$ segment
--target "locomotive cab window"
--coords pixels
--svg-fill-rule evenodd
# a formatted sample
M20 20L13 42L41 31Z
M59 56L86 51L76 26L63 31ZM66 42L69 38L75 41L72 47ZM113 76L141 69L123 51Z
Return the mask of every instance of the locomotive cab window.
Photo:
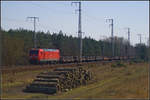
M38 50L31 50L30 53L30 55L38 55Z

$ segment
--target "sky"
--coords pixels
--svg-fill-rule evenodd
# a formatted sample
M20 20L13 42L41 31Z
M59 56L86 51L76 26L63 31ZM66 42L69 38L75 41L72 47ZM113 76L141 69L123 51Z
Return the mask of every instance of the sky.
M147 1L82 1L82 5L81 3L82 9L82 20L81 18L82 23L82 27L83 37L89 37L89 36L97 40L104 39L111 36L111 29L109 25L110 23L106 22L106 19L111 18L113 18L114 22L114 36L123 37L126 39L128 38L127 32L126 28L129 27L131 36L130 35L131 40L131 44L135 45L135 44L140 42L139 40L139 36L136 34L142 34L142 43L146 43L147 44L149 33L149 2ZM27 17L32 17L34 16L39 17L39 21L36 22L36 31L42 31L46 32L48 31L51 33L55 32L59 32L61 30L67 35L78 36L78 12L74 11L79 8L78 7L77 5L71 5L71 1L2 1L1 4L1 27L6 30L12 29L25 28L23 29L33 30L33 21L32 21L28 19L27 21Z

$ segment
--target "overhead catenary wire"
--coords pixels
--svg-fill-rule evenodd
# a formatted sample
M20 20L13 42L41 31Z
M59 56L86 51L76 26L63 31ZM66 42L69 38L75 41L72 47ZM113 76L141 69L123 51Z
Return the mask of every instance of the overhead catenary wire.
M85 13L87 15L84 17L87 17L93 20L91 21L95 23L96 21L97 23L99 19L92 16L90 16ZM37 7L44 9L46 8L42 6L35 3L30 3ZM55 10L61 12L62 14L62 11L64 15L64 13L67 14L73 14L68 12L67 12L63 10L64 11L60 10L56 9L58 10L54 9L50 11L52 11ZM77 10L76 9L76 11L77 11ZM83 10L82 11L83 13ZM85 12L85 11L84 10L84 12ZM71 33L71 35L72 35L72 34Z
M46 8L50 9L50 12L54 12L54 13L58 12L66 15L67 14L72 15L74 13L68 12L67 11L60 9L59 11L57 8L57 10L53 8L49 8L47 6L42 6L36 3L31 2L30 4L39 8L46 9L48 9ZM63 4L62 2L61 5Z
M52 33L58 33L60 30L45 24L40 23L36 23L36 27L38 27L37 31L35 32L41 31L39 29L42 28L45 30L46 29L45 33L46 31L50 31ZM24 24L30 23L34 23L30 21L27 22L27 20L24 20L12 18L5 18L7 17L3 18L3 20L8 21L10 21L20 23L21 26L24 22ZM76 35L77 34L73 34L69 32L62 32L64 33L72 35ZM41 29L42 32L44 30ZM21 28L20 26L19 28Z
M49 8L50 9L48 13L53 12L58 12L64 14L64 13L67 14L73 14L69 12L71 11L70 10L66 10L54 8L50 7L47 5L42 5L35 2L30 2L31 5L38 7L42 9L48 9ZM84 17L90 18L92 22L98 22L99 18L100 17L89 15L85 13L83 14L85 14L87 15ZM58 4L62 5L62 7L66 5L67 4L61 3ZM56 29L51 29L54 30ZM81 11L83 12L83 10ZM59 7L59 6L58 5L58 7ZM61 7L60 6L60 8L61 8ZM44 25L45 25L45 24L44 23ZM43 26L43 25L42 24L42 26ZM86 33L87 33L87 32L86 31ZM132 39L131 40L132 42Z
M73 14L70 10L70 12L60 9L48 8L48 6L42 6L36 3L32 2L31 1L31 5L35 6L42 9L47 9L47 8L52 10L49 11L54 13L53 14L57 12L58 12L65 15L68 14L69 15L73 15ZM57 28L52 28L50 29L55 30L56 33L57 30L57 32L61 31L56 29ZM59 4L65 6L67 6L62 3ZM45 25L41 25L39 26L43 26L46 27L44 26L49 27ZM75 34L72 34L72 33L69 35L74 35L75 37ZM70 33L71 32L64 32L66 33ZM54 32L53 32L53 33L54 33Z

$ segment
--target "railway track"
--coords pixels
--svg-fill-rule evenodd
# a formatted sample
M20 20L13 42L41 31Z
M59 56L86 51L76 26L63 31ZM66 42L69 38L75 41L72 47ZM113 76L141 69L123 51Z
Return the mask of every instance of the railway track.
M91 64L100 63L106 63L115 61L119 61L117 60L113 60L111 61L95 61L89 62L75 63L71 63L57 64L42 65L27 65L15 66L10 68L8 67L4 67L4 65L1 69L2 74L5 73L11 73L22 72L36 70L41 70L52 69L62 67L69 67L67 66L72 67L78 66Z
M71 67L76 65L78 64L73 63L69 63L67 64L57 64L43 65L29 65L15 66L10 68L6 67L1 68L1 72L4 73L9 73L22 72L34 70L39 70L44 69L42 70L46 69L44 70L52 68L51 69L58 67L62 67L69 66Z

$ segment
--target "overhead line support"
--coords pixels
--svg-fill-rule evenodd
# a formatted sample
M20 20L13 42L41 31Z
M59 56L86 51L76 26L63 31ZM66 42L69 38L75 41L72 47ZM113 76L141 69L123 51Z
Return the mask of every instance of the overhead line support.
M79 16L78 21L78 37L80 42L79 45L79 50L80 48L79 53L79 61L82 62L82 32L81 19L81 2L73 2L70 4L76 4L77 5L78 4L79 9L75 10L79 12L79 14L78 18Z
M33 21L34 29L34 48L37 48L37 44L36 35L36 20L40 21L39 20L39 17L27 17L27 19L31 19Z

